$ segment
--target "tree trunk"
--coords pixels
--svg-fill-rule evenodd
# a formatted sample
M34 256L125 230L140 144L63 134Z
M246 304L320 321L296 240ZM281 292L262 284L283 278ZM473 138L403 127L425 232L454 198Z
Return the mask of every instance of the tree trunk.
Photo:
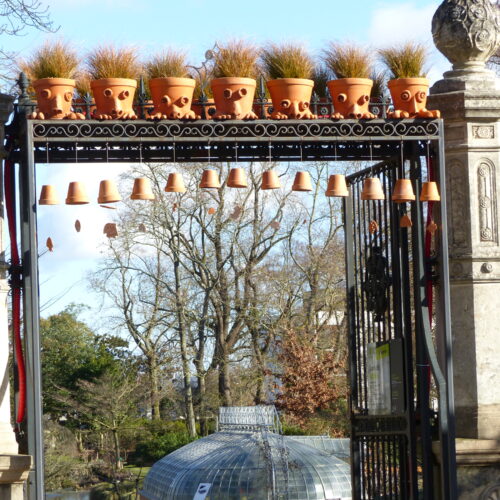
M228 355L224 352L221 356L219 363L219 394L222 406L232 406L232 400L231 387L229 367Z
M158 363L156 355L148 356L149 373L150 381L150 393L152 416L152 420L160 420L160 401L159 392L158 377L159 379L158 370Z
M120 446L118 433L116 429L112 430L115 455L115 465L117 470L121 470L123 466L120 455Z

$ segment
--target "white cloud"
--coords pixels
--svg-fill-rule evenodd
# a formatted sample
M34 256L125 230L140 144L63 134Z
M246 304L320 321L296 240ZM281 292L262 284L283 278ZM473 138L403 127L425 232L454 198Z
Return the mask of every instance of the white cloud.
M368 30L368 38L373 47L381 47L411 40L417 40L425 44L429 48L430 56L430 66L429 77L431 82L441 79L443 73L451 68L451 64L437 50L432 42L431 25L433 15L439 5L438 1L424 6L415 2L404 2L396 4L383 4L378 8L373 10L370 26Z

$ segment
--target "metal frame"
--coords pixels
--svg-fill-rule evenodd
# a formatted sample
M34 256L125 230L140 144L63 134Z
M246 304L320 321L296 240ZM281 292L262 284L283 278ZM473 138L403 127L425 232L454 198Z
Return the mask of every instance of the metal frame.
M396 120L378 119L366 121L321 119L308 121L277 121L269 120L216 122L211 120L182 121L82 121L30 120L26 117L33 106L24 96L17 108L14 121L8 133L15 143L9 158L20 165L19 172L23 268L25 337L30 387L28 391L28 421L29 451L35 458L35 469L30 475L30 499L43 499L43 451L40 360L39 355L38 251L36 237L36 202L35 163L72 163L101 162L173 162L182 162L204 162L268 160L270 147L273 161L382 161L384 166L398 156L401 145L412 145L415 157L424 154L427 142L431 141L438 154L441 180L443 164L443 126L441 120ZM440 415L443 472L443 499L454 499L455 479L451 349L446 228L444 224L441 233L441 306L443 310L445 341L447 348L446 385L434 360L430 330L425 329L426 341L425 346L443 398L446 402ZM348 266L348 305L353 305L352 268ZM389 427L402 426L400 434L409 436L405 422L392 419ZM353 476L360 462L359 450L353 450ZM441 218L445 220L446 204L442 188ZM345 220L352 216L349 202L344 202ZM351 382L357 361L351 350ZM359 498L359 482L354 481L354 498ZM356 327L351 317L349 330L351 338ZM353 227L346 223L346 239ZM369 437L371 420L367 418L366 424ZM347 261L352 258L347 247ZM265 109L262 101L262 116Z

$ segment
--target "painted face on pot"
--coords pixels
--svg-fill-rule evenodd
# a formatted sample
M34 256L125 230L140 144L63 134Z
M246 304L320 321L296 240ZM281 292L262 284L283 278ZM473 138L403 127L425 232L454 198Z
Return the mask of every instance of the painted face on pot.
M309 111L310 103L307 101L298 101L287 99L283 99L279 104L278 111L284 114L291 119L299 119L303 118L305 114Z
M180 96L176 98L175 96L164 95L161 100L161 103L159 107L160 112L165 115L170 119L178 119L185 118L187 113L189 112L189 105L190 101L189 97L185 96Z
M73 94L72 90L68 90L68 87L64 86L47 86L47 87L36 88L37 94L38 108L45 116L45 118L51 118L58 119L66 117L70 113Z
M339 93L333 97L335 110L339 112L344 118L353 119L357 119L368 118L368 107L370 99L370 95L361 88L359 89L353 89L348 93Z
M102 91L103 97L109 102L110 110L111 115L115 118L119 118L123 116L124 110L123 101L127 100L130 96L130 90L120 90L111 88L107 88Z
M425 91L417 89L406 89L401 92L400 97L401 100L404 105L404 109L410 113L410 116L418 114L419 111L425 108L426 105L427 95Z

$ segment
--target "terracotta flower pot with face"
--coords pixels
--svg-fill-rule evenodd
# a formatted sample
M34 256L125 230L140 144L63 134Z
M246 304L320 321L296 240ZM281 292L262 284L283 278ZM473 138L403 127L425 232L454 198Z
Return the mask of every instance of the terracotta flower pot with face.
M343 79L332 80L327 83L328 88L331 95L334 108L334 113L331 118L344 119L372 119L377 117L369 111L370 96L373 83L372 79L362 78L341 78Z
M257 119L257 115L252 111L254 97L256 86L256 81L250 78L230 77L224 77L220 78L216 78L211 81L211 86L215 104L216 111L212 118L216 119Z
M272 119L314 119L318 117L310 111L310 104L312 92L315 83L311 80L296 78L282 78L268 81L267 84L273 105Z
M149 80L149 86L154 108L149 117L153 119L194 119L199 118L191 108L192 99L196 81L190 78L168 77L156 78Z
M73 95L75 87L75 80L63 78L45 78L34 81L33 85L36 95L38 110L30 115L30 118L37 119L83 119L86 117L81 113L76 113L71 110Z
M440 110L427 110L426 107L429 82L428 78L399 78L388 81L388 85L394 106L394 110L388 114L390 118L440 118Z
M135 91L137 87L137 83L134 79L118 78L105 78L91 81L91 87L96 107L92 115L94 118L103 120L120 119L136 119L137 116L133 109L133 103Z

